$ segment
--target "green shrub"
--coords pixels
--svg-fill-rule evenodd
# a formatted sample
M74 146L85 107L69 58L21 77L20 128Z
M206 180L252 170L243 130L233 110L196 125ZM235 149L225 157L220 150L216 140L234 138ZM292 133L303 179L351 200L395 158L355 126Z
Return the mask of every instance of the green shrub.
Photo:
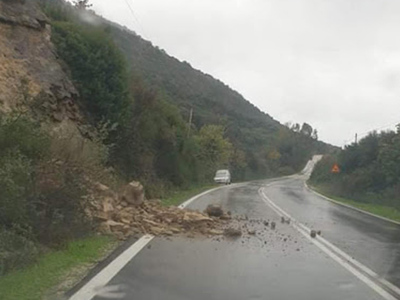
M43 132L40 127L40 124L29 119L26 115L13 113L7 116L0 116L0 148L2 155L9 153L19 153L29 159L34 160L38 160L44 157L48 153L49 145L49 136Z
M28 159L18 152L11 154L7 154L0 158L0 226L4 226L11 227L14 223L24 227L29 226L28 214L29 212L29 205L28 200L33 183L33 167Z
M36 247L34 242L30 240L25 236L12 230L6 230L0 227L0 275L4 275L8 271L19 268L24 267L34 262L39 252L38 248Z
M74 82L80 93L80 98L93 121L97 123L103 120L108 120L114 123L124 123L127 118L128 107L130 102L128 91L128 78L124 60L122 56L103 27L99 27L81 24L66 22L53 22L53 29L52 40L56 46L57 52L69 67Z

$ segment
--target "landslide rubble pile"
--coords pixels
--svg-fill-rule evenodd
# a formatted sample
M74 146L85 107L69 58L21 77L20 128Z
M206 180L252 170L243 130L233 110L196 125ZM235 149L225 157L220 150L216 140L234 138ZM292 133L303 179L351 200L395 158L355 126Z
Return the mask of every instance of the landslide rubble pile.
M145 200L144 191L143 186L138 182L131 182L118 193L99 183L95 184L92 193L87 198L85 211L88 217L94 221L97 226L97 230L104 234L112 234L122 240L134 234L146 234L170 236L176 234L181 234L193 237L196 235L222 235L231 218L230 215L224 213L220 207L216 206L209 206L205 213L185 209L181 209L173 206L167 207L161 205L160 201L154 200Z

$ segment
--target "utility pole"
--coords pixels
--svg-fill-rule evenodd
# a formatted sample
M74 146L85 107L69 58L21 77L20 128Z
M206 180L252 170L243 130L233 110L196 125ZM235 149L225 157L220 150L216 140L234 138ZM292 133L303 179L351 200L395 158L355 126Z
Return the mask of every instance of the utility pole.
M355 137L355 144L357 144L358 140L358 135L356 132Z
M191 129L192 122L193 112L193 108L190 109L189 121L187 134L187 138L189 138Z

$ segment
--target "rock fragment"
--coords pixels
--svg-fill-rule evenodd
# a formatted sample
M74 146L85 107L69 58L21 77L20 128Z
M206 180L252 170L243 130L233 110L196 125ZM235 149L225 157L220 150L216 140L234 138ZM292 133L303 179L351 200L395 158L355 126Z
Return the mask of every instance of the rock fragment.
M224 230L224 235L230 237L240 237L242 235L242 231L240 229L232 228L228 228Z
M212 204L208 205L205 211L208 215L208 216L217 217L221 217L224 213L220 205L215 205Z

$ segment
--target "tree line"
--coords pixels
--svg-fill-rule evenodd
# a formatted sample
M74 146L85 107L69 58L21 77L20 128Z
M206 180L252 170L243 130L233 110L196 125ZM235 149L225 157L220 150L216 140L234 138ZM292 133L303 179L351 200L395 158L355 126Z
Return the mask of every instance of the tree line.
M347 146L341 151L333 155L327 155L318 163L310 179L311 183L321 186L328 190L331 194L369 203L376 203L389 206L400 209L400 124L395 131L372 132L358 142ZM340 173L336 174L331 172L332 167L336 162L340 168Z
M181 187L210 181L218 168L230 168L235 180L262 178L282 174L289 174L300 170L313 153L326 151L330 147L318 141L316 130L306 123L299 129L287 128L260 111L234 91L220 82L171 57L134 34L98 17L100 25L93 26L81 20L76 10L61 0L55 1L41 0L46 12L52 19L53 33L52 38L59 55L66 63L77 88L88 118L94 124L106 120L119 128L110 135L108 142L113 146L109 162L127 180L135 178L144 182L156 197L162 196L164 190L175 187ZM189 111L194 107L194 115L190 130L191 136L187 136ZM87 4L78 2L79 11Z

